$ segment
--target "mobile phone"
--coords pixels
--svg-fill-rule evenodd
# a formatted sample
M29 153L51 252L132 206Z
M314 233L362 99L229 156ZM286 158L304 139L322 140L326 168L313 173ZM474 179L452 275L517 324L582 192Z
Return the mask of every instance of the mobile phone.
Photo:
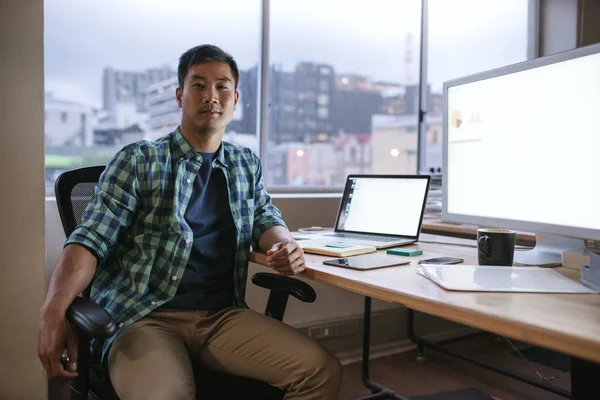
M433 258L429 259L419 260L418 264L456 264L464 262L464 259L452 257L436 257L438 258Z

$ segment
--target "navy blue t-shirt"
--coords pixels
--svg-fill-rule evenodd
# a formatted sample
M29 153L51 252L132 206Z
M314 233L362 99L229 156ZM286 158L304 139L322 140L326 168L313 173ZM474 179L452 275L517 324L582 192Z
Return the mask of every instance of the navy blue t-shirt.
M216 153L199 153L202 157L202 164L194 183L193 192L184 216L186 221L193 231L194 238L191 255L174 298L162 306L166 308L208 310L217 310L233 305L233 268L236 245L236 230L229 204L227 184L223 171L217 168L212 169L212 163Z

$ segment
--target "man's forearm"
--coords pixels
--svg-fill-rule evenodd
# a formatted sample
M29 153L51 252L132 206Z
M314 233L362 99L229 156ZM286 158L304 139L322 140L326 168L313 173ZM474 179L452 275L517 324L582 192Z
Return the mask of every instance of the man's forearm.
M285 227L280 225L276 225L269 228L263 232L259 238L259 246L263 251L267 251L276 243L293 240L293 238L289 231Z
M43 307L44 310L51 310L60 314L64 314L71 303L89 284L94 276L97 260L94 254L85 247L77 244L69 244L61 253L58 260L50 282L47 295Z

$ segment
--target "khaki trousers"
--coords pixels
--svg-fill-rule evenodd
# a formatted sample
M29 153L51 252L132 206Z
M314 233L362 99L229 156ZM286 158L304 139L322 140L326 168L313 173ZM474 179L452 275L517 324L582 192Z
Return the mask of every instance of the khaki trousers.
M251 310L238 308L228 308L217 312L182 310L159 310L151 313L125 329L114 341L108 355L108 370L115 391L122 400L155 399L166 400L195 399L196 390L192 368L192 362L216 370L260 380L286 391L284 399L337 399L342 377L342 370L339 361L319 344L289 326Z

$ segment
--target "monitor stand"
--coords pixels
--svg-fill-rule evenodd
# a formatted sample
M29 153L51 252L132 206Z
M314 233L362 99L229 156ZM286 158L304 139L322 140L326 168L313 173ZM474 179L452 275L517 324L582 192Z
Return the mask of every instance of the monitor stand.
M576 239L564 237L556 235L546 234L536 234L536 245L532 250L522 251L516 249L514 256L514 265L521 265L540 266L547 267L560 266L562 263L562 252L566 250L585 250L585 241L581 239Z

